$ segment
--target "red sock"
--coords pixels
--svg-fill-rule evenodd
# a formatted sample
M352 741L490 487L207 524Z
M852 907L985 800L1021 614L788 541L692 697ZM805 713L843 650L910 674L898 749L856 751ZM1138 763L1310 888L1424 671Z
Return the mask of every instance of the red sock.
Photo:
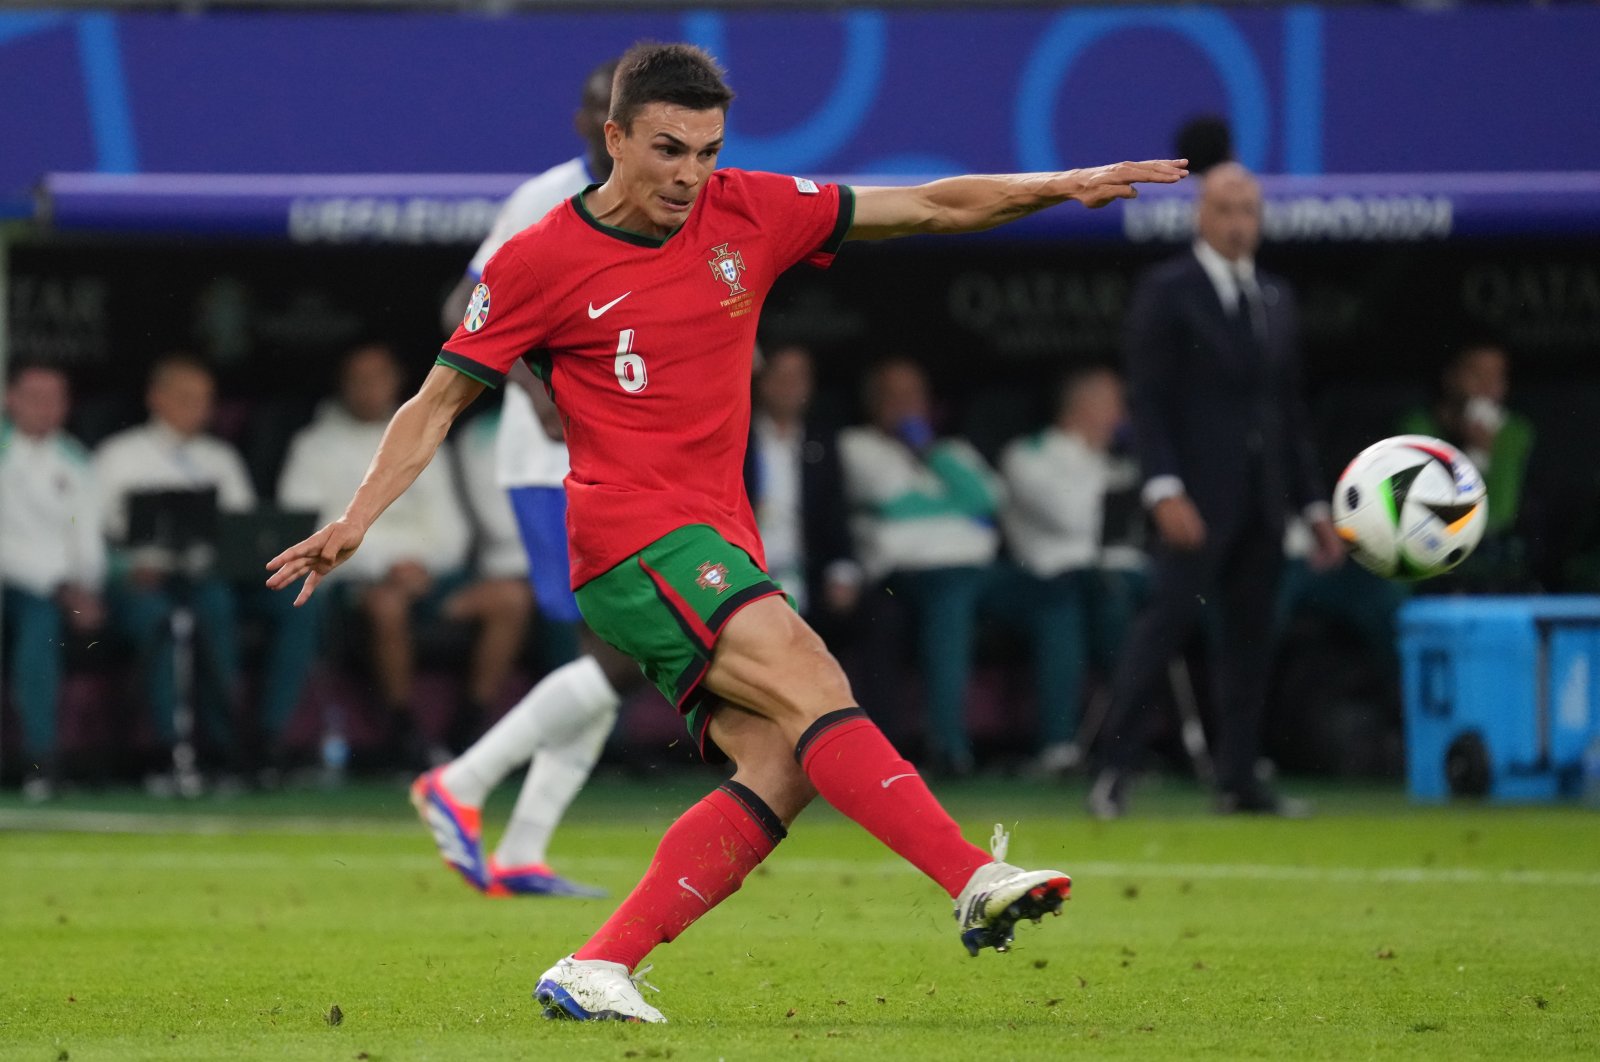
M747 874L767 856L787 833L778 818L758 795L736 781L728 781L685 812L667 830L644 877L605 924L574 954L577 959L600 959L619 963L632 971L657 944L672 941L694 921L739 889Z
M959 827L938 802L914 767L904 760L860 707L834 711L813 722L796 745L796 758L818 792L839 811L857 822L890 848L933 879L954 899L977 868L991 861L989 854L962 838Z

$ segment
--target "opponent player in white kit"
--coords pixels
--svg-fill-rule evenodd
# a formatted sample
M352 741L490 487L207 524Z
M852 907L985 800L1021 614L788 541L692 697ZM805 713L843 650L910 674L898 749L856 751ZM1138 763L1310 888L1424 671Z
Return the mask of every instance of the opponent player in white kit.
M529 559L529 574L547 629L561 633L560 656L568 662L552 671L480 739L453 762L422 775L412 787L411 797L447 864L478 890L492 896L526 895L599 896L604 891L577 884L553 872L545 861L548 842L566 809L588 777L611 730L620 700L645 680L637 665L584 629L570 585L563 482L569 461L553 403L531 372L525 369L505 391L495 453L497 483L507 491ZM487 261L507 240L592 183L605 182L612 168L603 137L616 63L613 59L589 73L574 123L587 152L522 183L504 203L492 228L441 311L445 333L453 332L468 309ZM510 772L532 760L504 837L492 855L485 859L481 841L481 808L489 792Z

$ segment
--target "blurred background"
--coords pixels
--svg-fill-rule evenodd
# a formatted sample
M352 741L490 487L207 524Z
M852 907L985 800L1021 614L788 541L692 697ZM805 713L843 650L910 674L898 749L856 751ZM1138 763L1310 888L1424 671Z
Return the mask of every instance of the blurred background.
M1509 774L1550 779L1523 796L1576 794L1586 752L1600 720L1590 684L1594 638L1553 673L1539 599L1600 592L1600 141L1587 107L1599 92L1600 7L1585 3L1230 5L723 3L189 3L7 6L0 30L0 355L9 379L6 448L22 463L12 391L66 384L64 467L86 468L103 558L86 541L57 579L40 579L26 525L5 538L4 716L0 716L0 782L41 800L75 786L143 784L159 793L231 786L318 784L405 765L390 740L396 710L440 748L460 747L562 656L563 634L532 609L503 496L484 477L500 402L486 397L456 432L433 515L456 509L414 547L428 591L400 634L412 655L397 679L378 616L353 590L311 621L289 617L250 573L296 535L309 472L286 473L296 437L338 397L352 421L380 423L429 370L443 339L439 312L506 195L527 177L583 153L572 119L589 70L642 38L695 41L719 56L737 93L722 164L866 185L1178 156L1232 158L1262 176L1262 264L1298 290L1308 423L1327 487L1358 449L1430 416L1443 434L1475 397L1495 430L1452 440L1494 466L1491 537L1457 574L1415 587L1380 580L1350 564L1315 572L1304 530L1291 524L1275 620L1264 756L1285 773L1399 780L1406 774L1407 714L1452 722L1413 792L1490 791ZM1052 423L1060 379L1084 368L1123 368L1126 314L1140 274L1194 240L1190 188L1090 213L1069 205L982 236L849 246L831 269L785 276L763 312L763 352L803 348L805 413L835 430L868 422L867 366L901 355L924 367L930 421L940 437L967 441L998 478L1007 447ZM1138 471L1111 477L1085 569L1123 574L1124 611L1084 613L1069 693L1042 705L1037 654L1059 651L1015 625L1014 545L1000 536L975 605L969 673L954 678L969 747L950 750L930 730L921 627L879 564L853 574L859 591L820 624L889 732L928 765L955 774L1071 776L1082 768L1140 589ZM245 527L154 531L106 482L139 457L106 452L107 441L184 402L217 444L218 507ZM1398 616L1414 594L1521 601L1501 636L1434 645L1434 664L1409 659ZM674 714L652 693L629 700L606 757L627 770L691 761ZM1182 720L1212 712L1202 630L1148 735L1160 762L1189 771ZM848 486L818 520L860 532L861 492ZM509 617L507 663L484 670L486 628ZM1461 645L1492 660L1488 677L1450 677ZM1462 385L1460 355L1489 350L1488 384ZM0 503L13 518L32 504L19 471ZM1461 716L1485 682L1520 692L1484 696L1484 721ZM1465 760L1455 740L1471 729L1488 745ZM41 600L59 611L56 627L25 611ZM140 547L164 547L181 560L148 561ZM858 540L827 562L863 560Z

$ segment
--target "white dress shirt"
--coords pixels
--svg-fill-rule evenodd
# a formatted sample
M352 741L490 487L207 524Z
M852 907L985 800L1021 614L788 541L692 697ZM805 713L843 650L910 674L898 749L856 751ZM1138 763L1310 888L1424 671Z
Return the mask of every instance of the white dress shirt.
M126 538L128 496L145 491L216 489L219 509L228 512L246 512L255 506L255 494L243 461L232 446L206 433L185 438L154 418L144 424L114 434L101 443L93 455L93 469L104 503L103 517L106 534L115 543Z
M68 583L97 590L104 580L107 565L100 511L100 501L87 451L77 440L59 431L42 437L28 437L9 425L0 426L0 583L46 598Z
M396 563L414 561L436 576L462 568L470 545L471 526L455 487L449 443L444 444L414 482L367 531L360 550L330 574L330 579L381 580ZM388 421L358 421L336 400L325 401L313 422L294 436L278 485L279 504L286 508L317 510L320 524L339 518L363 479Z

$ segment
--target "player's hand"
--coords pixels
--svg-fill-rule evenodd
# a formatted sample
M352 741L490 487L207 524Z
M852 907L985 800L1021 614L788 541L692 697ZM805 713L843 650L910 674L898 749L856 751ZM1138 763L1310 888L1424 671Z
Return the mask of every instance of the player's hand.
M1082 187L1068 196L1091 209L1104 206L1115 200L1135 198L1138 194L1137 184L1174 184L1188 175L1187 159L1119 163L1073 171Z
M265 583L271 589L279 591L304 575L305 581L294 602L296 607L303 605L311 596L325 575L353 555L363 540L365 530L343 517L323 527L308 538L282 552L267 563L266 567L272 574Z
M843 615L853 612L859 602L861 587L860 581L856 579L843 580L831 579L826 582L824 589L825 604L832 613Z
M1155 504L1150 512L1163 541L1172 548L1187 551L1199 550L1204 544L1206 537L1205 522L1191 500L1185 495L1180 494L1163 499Z
M1314 548L1307 561L1312 571L1319 572L1327 571L1337 567L1345 560L1347 548L1329 519L1320 519L1312 522L1311 527L1315 544Z
M69 623L75 632L83 633L99 629L105 623L106 611L104 600L94 591L72 584L66 584L58 591L57 600L67 614Z

